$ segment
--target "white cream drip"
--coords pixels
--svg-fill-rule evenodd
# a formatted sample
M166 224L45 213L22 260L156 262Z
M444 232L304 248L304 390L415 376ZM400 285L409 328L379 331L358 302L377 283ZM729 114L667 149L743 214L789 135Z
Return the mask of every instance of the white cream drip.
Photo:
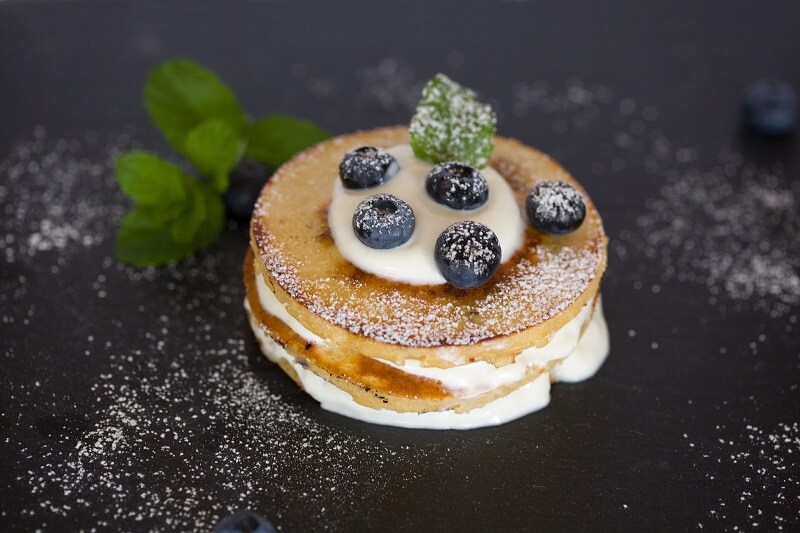
M459 211L442 206L430 198L425 189L425 179L434 165L416 158L410 145L399 145L386 150L398 161L400 171L382 186L361 190L344 189L339 179L335 180L333 196L328 215L328 222L334 242L343 257L364 271L389 279L414 284L444 284L445 280L439 272L434 260L435 241L442 231L455 222L466 220L474 220L488 226L497 236L502 250L501 263L510 259L521 244L524 231L524 223L512 191L503 177L489 166L479 170L487 180L490 196L483 206L471 211ZM375 193L387 193L395 195L409 204L415 212L416 227L411 239L400 247L387 250L372 249L360 242L355 235L352 226L352 218L358 203Z

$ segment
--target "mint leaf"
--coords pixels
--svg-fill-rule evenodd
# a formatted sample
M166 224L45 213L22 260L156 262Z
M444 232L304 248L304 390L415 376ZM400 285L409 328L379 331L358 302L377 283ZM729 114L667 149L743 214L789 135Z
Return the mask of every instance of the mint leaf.
M163 62L151 72L146 83L144 93L144 104L151 118L176 151L183 152L188 133L207 119L218 119L225 121L235 132L241 132L246 124L246 117L233 92L212 72L191 61L183 59L176 59Z
M225 227L225 206L222 198L209 189L206 189L205 193L199 195L197 199L204 203L205 216L203 221L193 239L195 250L199 250L209 247L219 238Z
M265 163L275 169L299 152L330 137L330 133L309 121L286 115L271 114L254 122L251 128L247 149L247 155Z
M186 138L184 152L188 158L200 172L211 178L211 183L218 192L223 193L228 189L228 175L240 157L242 149L242 143L237 133L224 121L220 119L212 119L203 122L191 130Z
M453 81L443 74L437 74L423 89L422 96L410 125L411 145L417 157L436 163L451 161L457 161L481 168L486 165L493 148L493 140L496 128L496 117L490 106L479 102L475 93Z
M122 225L118 231L114 247L114 254L117 260L138 267L143 267L164 264L181 258L191 253L191 247L189 243L174 242L169 230L170 221L158 221L153 218L154 213L146 207L134 207L123 220Z
M170 232L175 241L192 243L192 251L207 247L215 241L224 228L224 206L220 197L214 190L202 184L198 183L196 187L191 191L191 203L185 207L170 225Z
M184 202L187 195L185 175L181 169L151 153L139 150L135 150L123 155L117 160L115 169L118 182L124 193L131 198L139 205L147 206L166 205Z
M208 184L196 180L186 174L178 167L151 154L136 151L122 156L117 164L117 178L124 190L134 201L134 207L125 217L116 238L114 253L118 260L140 267L158 265L177 260L208 246L216 240L224 228L224 206L218 192Z

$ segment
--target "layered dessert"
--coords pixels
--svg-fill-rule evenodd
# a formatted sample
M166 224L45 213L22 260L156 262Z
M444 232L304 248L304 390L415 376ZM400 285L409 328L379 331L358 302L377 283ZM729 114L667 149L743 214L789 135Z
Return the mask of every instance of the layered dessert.
M247 315L263 352L327 410L369 422L413 428L464 429L502 424L548 405L551 381L581 382L596 372L610 351L599 291L606 262L606 238L600 217L586 192L568 172L543 153L513 140L494 135L494 114L471 93L440 74L427 87L410 127L381 128L337 137L301 153L278 170L260 193L251 224L251 246L244 264Z

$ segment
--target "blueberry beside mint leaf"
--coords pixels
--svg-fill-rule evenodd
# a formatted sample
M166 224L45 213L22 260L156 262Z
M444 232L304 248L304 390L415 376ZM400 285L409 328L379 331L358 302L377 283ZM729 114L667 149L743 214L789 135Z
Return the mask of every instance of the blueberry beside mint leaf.
M270 177L270 172L265 165L253 159L246 158L241 160L231 172L229 176L230 185L224 197L226 207L230 218L241 221L246 221L250 219L256 201L263 186Z
M348 189L363 189L381 185L393 177L399 171L399 165L393 156L381 149L369 146L362 146L346 153L339 167L340 178L344 187Z
M531 190L526 199L525 209L529 222L541 232L558 235L562 235L572 232L580 226L585 218L586 210L582 196L575 188L568 184L560 181L545 181L539 183Z
M798 118L798 100L797 95L791 85L781 80L769 79L762 79L751 83L746 89L744 98L743 111L745 125L754 132L762 135L776 137L787 135L795 129Z
M221 520L213 529L213 533L275 533L275 528L271 522L259 514L252 511L243 510L239 510Z
M464 289L477 287L488 281L498 268L501 260L501 249L498 238L492 230L483 224L469 220L455 223L443 231L437 239L435 246L434 258L440 272L447 282L456 287Z
M403 244L409 240L415 229L415 217L412 209L406 202L390 194L375 194L360 202L353 216L352 225L355 233L360 242L371 248L380 249L387 249L394 248Z
M487 182L483 175L474 168L468 165L456 162L449 162L434 166L426 179L426 189L428 193L436 202L456 210L473 210L483 205L488 199L489 191Z

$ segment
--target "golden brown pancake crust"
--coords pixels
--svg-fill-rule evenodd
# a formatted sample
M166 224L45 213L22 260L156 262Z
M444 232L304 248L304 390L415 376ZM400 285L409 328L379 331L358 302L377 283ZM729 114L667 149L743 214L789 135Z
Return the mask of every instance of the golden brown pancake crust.
M583 192L587 210L586 220L578 230L564 237L545 236L527 223L523 247L484 285L475 289L461 290L448 285L415 285L393 282L362 271L340 256L328 230L327 215L340 160L347 150L364 145L387 147L408 142L407 128L399 127L364 131L332 139L302 153L281 167L262 190L251 222L251 245L266 283L291 315L312 332L349 352L368 354L401 364L407 358L415 358L430 366L450 366L454 357L460 364L481 359L499 365L510 363L525 348L545 345L552 334L577 315L580 309L596 295L606 263L606 238L599 215L585 191L565 170L547 156L512 139L497 137L490 164L509 182L521 210L530 187L543 180L564 180ZM448 349L447 361L442 357L441 348Z

